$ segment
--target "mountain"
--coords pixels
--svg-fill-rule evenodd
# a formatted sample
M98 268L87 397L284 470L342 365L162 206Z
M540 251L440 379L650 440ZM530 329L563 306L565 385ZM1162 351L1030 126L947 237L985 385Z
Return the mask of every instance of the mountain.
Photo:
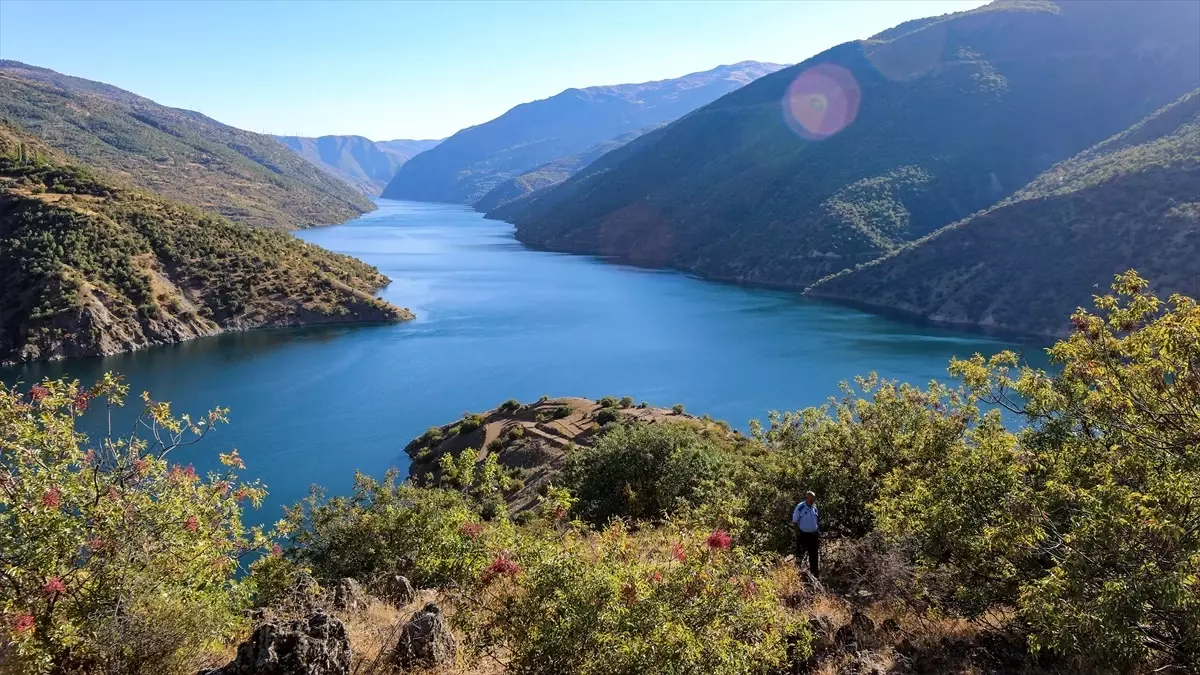
M360 136L343 136L331 135L314 138L294 136L273 136L312 164L368 195L377 196L404 163L417 154L437 145L438 140L398 140L375 142Z
M586 151L593 146L638 129L676 119L764 75L779 69L778 65L747 61L677 78L653 82L571 89L546 99L518 105L494 120L457 132L435 148L416 157L402 167L381 195L388 198L473 204L500 183L553 160Z
M1117 133L1200 85L1200 3L1154 2L1019 2L996 2L976 10L908 23L868 40L842 44L800 64L765 77L604 156L562 184L525 200L503 215L517 226L516 238L534 247L612 256L645 265L677 268L718 279L804 289L825 276L869 261L997 203L1054 165Z
M374 291L389 282L377 269L350 257L325 251L283 232L241 225L205 211L120 185L104 175L71 163L30 135L7 122L0 124L0 362L104 355L234 330L325 323L394 321L411 318L411 314L374 297Z
M503 181L477 201L474 205L476 210L487 213L492 217L502 217L502 215L491 215L499 208L525 198L537 191L546 189L561 183L603 155L624 145L636 138L660 125L645 128L633 131L597 144L577 154L560 157L510 179Z
M811 295L900 311L943 323L991 327L1030 334L1064 335L1072 328L1067 318L1076 307L1091 305L1093 295L1103 294L1114 276L1132 267L1152 281L1159 295L1177 292L1200 296L1200 90L1194 91L1123 132L1048 170L1014 195L982 213L938 231L923 240L859 268L822 281L809 291Z
M233 128L193 111L170 108L112 86L13 61L0 61L0 118L12 120L57 149L88 166L112 173L117 179L185 203L203 208L244 224L288 229L345 221L375 208L373 204L357 191L322 172L269 137Z

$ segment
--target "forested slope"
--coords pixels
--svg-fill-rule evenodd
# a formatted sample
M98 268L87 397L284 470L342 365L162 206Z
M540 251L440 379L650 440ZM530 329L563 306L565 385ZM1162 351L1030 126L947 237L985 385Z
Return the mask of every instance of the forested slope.
M113 86L13 61L0 61L0 118L12 120L51 146L85 165L105 171L140 188L217 213L243 224L290 229L341 222L372 210L375 206L356 190L316 168L268 136L233 128L196 112L167 107Z
M534 196L501 214L516 225L519 240L540 248L614 256L641 264L679 268L717 279L803 288L828 275L874 259L1008 197L1050 167L1119 132L1200 84L1200 4L1169 2L1062 2L997 2L974 11L905 24L872 39L840 45L798 65L767 76L603 157L559 186Z

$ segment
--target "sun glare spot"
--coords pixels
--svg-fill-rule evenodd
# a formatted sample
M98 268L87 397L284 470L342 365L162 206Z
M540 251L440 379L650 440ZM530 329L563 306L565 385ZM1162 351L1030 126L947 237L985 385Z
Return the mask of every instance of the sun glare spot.
M782 102L784 117L790 127L802 137L814 140L824 139L844 129L856 118L860 101L860 90L854 77L847 69L831 64L820 64L806 70L796 77L789 87Z

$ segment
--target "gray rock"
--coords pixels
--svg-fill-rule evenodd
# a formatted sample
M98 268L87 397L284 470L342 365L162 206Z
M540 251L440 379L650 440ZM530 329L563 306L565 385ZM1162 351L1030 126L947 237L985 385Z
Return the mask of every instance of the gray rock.
M848 624L839 628L835 635L835 642L849 651L854 652L867 648L874 636L875 626L872 620L861 612L855 610Z
M397 573L385 576L378 584L380 596L398 606L408 605L416 599L416 591L407 577Z
M446 663L454 659L457 649L456 641L447 624L440 608L436 603L429 602L422 610L415 613L403 628L395 652L395 661L401 668L424 667L428 668Z
M335 610L354 611L364 609L367 603L367 595L360 585L355 579L347 577L339 580L335 586L333 603Z
M239 645L235 659L223 667L213 670L201 671L201 675L349 675L351 666L351 654L348 634L342 622L318 610L306 620L297 620L282 628L274 623L266 623L256 629L249 640Z

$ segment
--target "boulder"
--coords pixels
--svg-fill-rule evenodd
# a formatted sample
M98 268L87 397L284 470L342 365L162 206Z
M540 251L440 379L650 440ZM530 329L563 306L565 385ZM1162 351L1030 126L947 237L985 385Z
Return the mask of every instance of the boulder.
M339 580L335 586L333 603L334 609L346 611L354 611L364 609L367 603L367 596L361 585L355 579L347 577Z
M398 606L408 605L416 599L416 591L408 578L397 573L383 577L378 584L380 596Z
M256 629L249 640L239 645L235 659L222 668L201 671L200 675L350 675L351 653L347 630L341 621L318 610L307 619L294 621L284 627L271 623L263 624Z
M436 603L430 602L421 610L415 613L403 628L394 653L396 664L402 668L424 667L429 668L449 662L454 658L457 648L455 639L447 624L440 608Z
M850 622L838 629L835 635L835 642L849 651L854 652L864 649L869 645L875 631L874 622L862 612L856 611L852 614Z

